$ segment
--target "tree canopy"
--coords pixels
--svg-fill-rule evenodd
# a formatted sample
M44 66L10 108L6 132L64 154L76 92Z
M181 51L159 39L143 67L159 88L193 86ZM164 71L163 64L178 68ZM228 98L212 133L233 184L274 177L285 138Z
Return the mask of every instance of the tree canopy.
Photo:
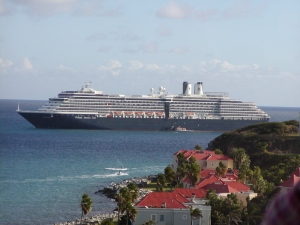
M92 207L93 203L91 199L88 194L84 193L86 194L83 194L81 202L81 211L82 209L81 222L82 220L83 214L86 215L92 210Z

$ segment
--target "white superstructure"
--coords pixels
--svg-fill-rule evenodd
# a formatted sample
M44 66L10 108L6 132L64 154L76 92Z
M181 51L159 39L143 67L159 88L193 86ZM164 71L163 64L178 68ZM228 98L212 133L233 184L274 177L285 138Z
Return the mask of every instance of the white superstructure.
M80 91L64 91L59 94L57 98L50 98L48 103L39 109L40 112L54 113L79 114L91 114L97 117L126 118L157 118L180 119L198 119L221 120L257 120L268 121L270 117L252 102L244 102L237 100L230 100L227 93L219 92L203 92L203 86L202 82L197 82L194 86L194 94L192 94L191 84L187 82L183 82L183 90L182 94L174 95L167 93L165 87L159 87L158 92L154 92L153 88L150 89L151 94L145 95L135 95L128 97L124 95L104 95L102 91L96 91L90 87L89 81Z

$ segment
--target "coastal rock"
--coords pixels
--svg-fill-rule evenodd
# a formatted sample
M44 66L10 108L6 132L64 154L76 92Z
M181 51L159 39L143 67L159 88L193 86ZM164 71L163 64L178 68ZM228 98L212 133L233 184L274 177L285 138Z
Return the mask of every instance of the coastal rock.
M117 194L119 190L123 187L126 187L129 183L133 183L136 184L139 189L139 195L137 201L144 197L151 192L151 191L147 189L143 189L147 184L151 183L152 180L156 178L156 175L150 175L145 177L139 178L135 177L131 179L127 179L118 183L112 183L109 185L95 192L95 194L102 194L108 198L112 199L116 199ZM100 225L101 221L106 220L104 219L109 219L114 220L112 219L117 218L118 211L117 210L110 213L94 215L88 218L83 219L81 224L88 225ZM54 223L54 225L75 225L80 224L80 218L74 221L69 221L61 223Z

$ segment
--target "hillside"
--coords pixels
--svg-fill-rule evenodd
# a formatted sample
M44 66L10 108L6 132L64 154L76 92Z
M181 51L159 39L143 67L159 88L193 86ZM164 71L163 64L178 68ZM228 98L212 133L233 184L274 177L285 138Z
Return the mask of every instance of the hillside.
M299 122L292 120L292 121L265 123L248 126L231 132L225 133L216 138L209 143L208 148L213 150L220 149L225 155L230 155L230 151L234 148L244 148L246 152L250 157L251 163L251 167L256 166L260 167L266 179L275 183L276 184L280 183L280 180L284 180L296 167L300 165L300 138L298 132Z

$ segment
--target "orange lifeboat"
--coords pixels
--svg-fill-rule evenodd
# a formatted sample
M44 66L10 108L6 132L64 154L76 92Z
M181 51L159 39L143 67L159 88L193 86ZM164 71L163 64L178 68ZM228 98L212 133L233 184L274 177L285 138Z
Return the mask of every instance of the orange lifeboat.
M123 113L126 115L132 115L134 113L130 111L127 111Z

